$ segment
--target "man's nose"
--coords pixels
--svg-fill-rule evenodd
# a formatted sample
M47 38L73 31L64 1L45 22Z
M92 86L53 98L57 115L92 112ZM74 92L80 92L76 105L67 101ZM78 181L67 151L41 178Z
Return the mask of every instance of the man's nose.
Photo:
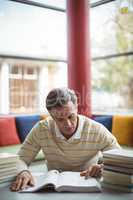
M70 120L68 118L65 123L65 124L67 127L71 127L72 124Z

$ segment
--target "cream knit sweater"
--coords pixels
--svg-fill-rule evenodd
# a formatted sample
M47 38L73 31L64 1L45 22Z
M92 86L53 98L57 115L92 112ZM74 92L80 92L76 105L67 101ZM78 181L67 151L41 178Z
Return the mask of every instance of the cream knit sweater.
M26 138L19 152L20 159L24 161L28 165L33 161L36 155L41 148L43 152L47 163L47 165L49 170L52 169L65 170L78 171L86 169L88 165L97 163L99 157L99 153L103 151L115 148L120 148L119 144L117 143L116 139L104 126L99 123L84 116L78 114L79 120L78 128L76 132L71 138L67 140L60 132L54 120L50 117L46 118L46 119L39 122L34 126Z

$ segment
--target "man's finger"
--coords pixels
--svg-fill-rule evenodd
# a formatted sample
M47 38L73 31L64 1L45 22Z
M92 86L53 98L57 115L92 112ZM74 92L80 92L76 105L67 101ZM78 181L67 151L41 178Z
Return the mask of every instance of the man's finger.
M23 180L24 179L20 178L16 181L16 191L20 190Z
M90 172L90 176L94 176L95 177L100 175L102 171L102 167L98 166L93 166L91 171Z
M16 189L16 181L15 181L11 184L10 189L13 191L17 190Z
M86 176L87 170L82 171L80 172L80 176Z
M95 177L96 176L101 176L102 174L102 169L101 169L97 170Z
M34 178L32 176L31 179L29 183L30 186L34 186L35 184Z
M86 173L85 178L87 179L90 175L91 169L92 171L92 167L91 165L87 171L86 169Z
M24 178L22 184L21 183L21 188L19 189L25 189L27 186L29 182L29 179L28 178Z
M92 167L88 167L90 168L87 170L82 171L80 174L81 176L85 176L85 178L88 178L90 175L90 171Z
M89 172L90 177L91 176L95 176L96 172L97 172L97 168L96 167L92 167Z

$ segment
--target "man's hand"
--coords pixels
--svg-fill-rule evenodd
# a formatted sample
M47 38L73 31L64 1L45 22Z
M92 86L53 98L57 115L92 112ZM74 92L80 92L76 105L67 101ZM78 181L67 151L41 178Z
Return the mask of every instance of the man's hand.
M34 185L34 181L33 177L29 171L28 170L26 171L27 170L20 172L17 176L15 180L11 185L10 189L13 191L17 191L21 190L25 188L29 185L32 186Z
M94 177L98 177L102 175L103 164L94 164L96 165L91 165L88 169L81 172L80 174L81 176L85 176L87 178L89 176Z

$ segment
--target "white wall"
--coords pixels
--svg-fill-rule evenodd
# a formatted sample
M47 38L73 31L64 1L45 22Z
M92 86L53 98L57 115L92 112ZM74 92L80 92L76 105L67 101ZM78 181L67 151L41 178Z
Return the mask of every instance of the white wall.
M38 98L39 106L39 110L42 112L47 112L46 108L45 107L45 99L48 92L48 67L46 66L44 66L40 68L39 73L38 88L38 96L39 100Z
M2 64L1 62L0 71L0 113L4 114L8 114L9 112L9 64L5 62L3 62Z

